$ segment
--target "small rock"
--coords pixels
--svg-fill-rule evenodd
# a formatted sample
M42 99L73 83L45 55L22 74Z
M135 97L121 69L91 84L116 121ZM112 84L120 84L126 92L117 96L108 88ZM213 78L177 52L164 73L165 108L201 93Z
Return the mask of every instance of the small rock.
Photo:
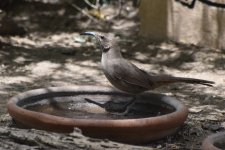
M192 113L198 113L202 111L205 107L199 106L196 106L189 108L189 112Z
M225 129L225 122L222 122L221 125L221 127Z
M213 131L216 131L220 129L221 127L221 125L219 124L213 124L205 123L207 124L203 124L202 126L205 130L206 129Z
M157 145L156 149L157 148L158 149L162 148L162 145Z

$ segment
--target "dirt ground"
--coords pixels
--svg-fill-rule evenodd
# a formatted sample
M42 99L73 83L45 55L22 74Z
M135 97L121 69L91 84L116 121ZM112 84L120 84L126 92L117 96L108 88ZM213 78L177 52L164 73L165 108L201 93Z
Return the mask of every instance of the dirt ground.
M209 87L198 85L177 84L157 89L156 91L168 95L172 96L186 104L190 112L187 120L178 132L174 135L165 138L161 140L155 141L143 146L161 149L200 149L202 140L208 135L214 133L225 130L225 91L225 51L223 50L186 44L177 43L170 41L159 43L155 43L139 36L138 37L139 25L138 18L136 14L137 10L126 6L127 10L119 17L108 23L101 21L95 22L68 4L46 3L47 4L36 2L36 3L27 2L13 7L13 10L8 13L14 20L25 27L28 31L25 36L0 36L0 115L4 118L7 114L6 104L10 97L22 92L33 89L54 86L79 85L103 85L110 86L110 84L103 75L100 64L101 52L92 42L83 43L79 33L86 31L100 31L106 33L108 32L116 34L120 40L121 49L125 58L148 72L168 74L176 76L192 77L215 81L216 83L214 87ZM1 118L0 126L6 126L8 122Z

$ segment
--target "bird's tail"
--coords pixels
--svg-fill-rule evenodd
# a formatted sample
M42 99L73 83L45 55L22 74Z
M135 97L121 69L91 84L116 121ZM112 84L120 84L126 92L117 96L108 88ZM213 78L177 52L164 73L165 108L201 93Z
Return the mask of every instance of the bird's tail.
M200 84L208 86L214 86L212 85L216 82L205 80L193 78L178 77L166 76L158 76L157 78L156 76L155 82L156 80L157 84L161 84L162 85L174 83L179 82L181 82L193 84Z

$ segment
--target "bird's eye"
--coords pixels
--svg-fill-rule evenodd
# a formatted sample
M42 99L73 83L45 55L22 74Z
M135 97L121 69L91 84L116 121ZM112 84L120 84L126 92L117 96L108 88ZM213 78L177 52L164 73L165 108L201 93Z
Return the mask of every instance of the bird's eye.
M105 37L101 35L100 37L101 39L105 39Z

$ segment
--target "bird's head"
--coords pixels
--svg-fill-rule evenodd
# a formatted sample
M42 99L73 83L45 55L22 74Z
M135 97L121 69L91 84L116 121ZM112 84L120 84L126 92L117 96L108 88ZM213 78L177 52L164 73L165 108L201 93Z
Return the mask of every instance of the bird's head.
M101 48L103 52L107 52L111 47L110 39L104 35L100 33L94 32L83 32L85 33L81 33L81 35L86 35L95 37L100 45Z

